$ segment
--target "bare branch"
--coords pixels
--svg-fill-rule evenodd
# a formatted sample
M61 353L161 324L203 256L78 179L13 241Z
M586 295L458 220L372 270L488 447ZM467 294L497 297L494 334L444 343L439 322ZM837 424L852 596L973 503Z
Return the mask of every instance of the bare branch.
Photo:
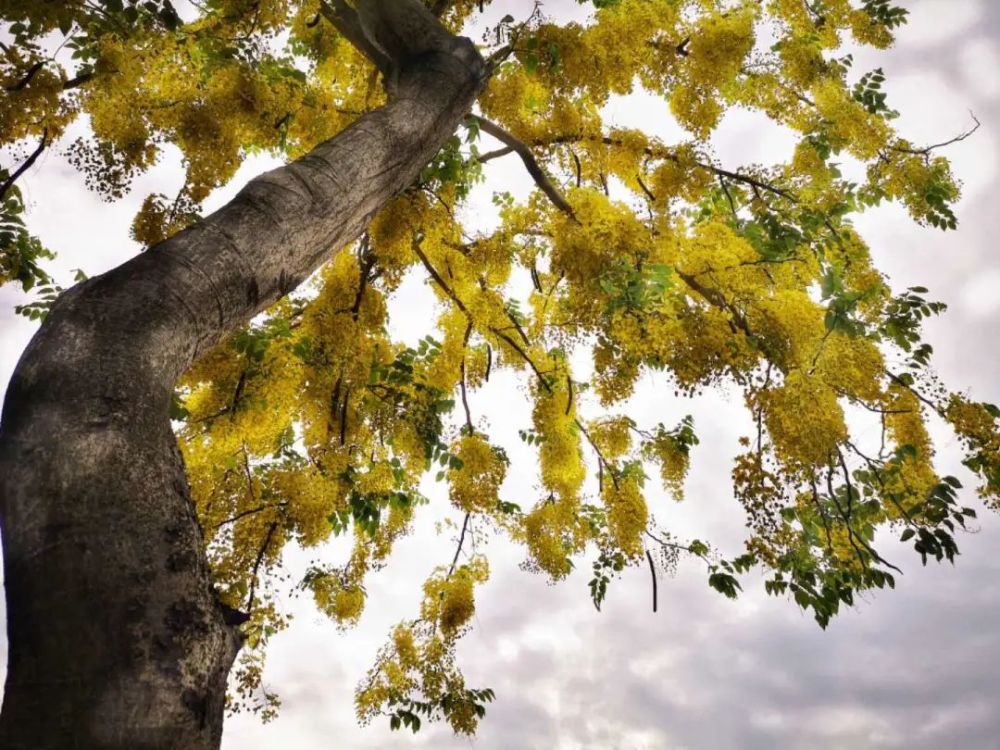
M970 111L974 126L958 135L946 141L934 144L918 149L895 146L891 149L897 152L918 155L928 155L931 151L949 146L965 140L975 133L981 127L981 123L975 115Z
M459 540L452 562L447 575L449 579L454 572L464 543L471 516L471 513L467 512L464 518Z
M657 578L653 560L648 548L646 554L650 569L652 582L652 609L655 614L657 611Z
M572 208L542 169L531 150L528 146L500 126L477 115L470 115L471 118L477 122L482 130L499 140L519 155L536 184L555 206L575 220L575 215Z
M464 337L463 346L463 354L460 366L461 374L460 386L461 396L466 418L466 425L470 436L474 433L474 429L467 394L466 371L466 361L465 352L473 327L471 321L468 322Z
M261 505L257 507L243 511L229 518L224 520L216 525L214 529L218 529L224 526L235 522L245 517L273 508L282 508L287 506L288 502L280 502Z
M502 157L514 152L513 147L509 146L504 147L478 155L477 161L482 164L497 158Z

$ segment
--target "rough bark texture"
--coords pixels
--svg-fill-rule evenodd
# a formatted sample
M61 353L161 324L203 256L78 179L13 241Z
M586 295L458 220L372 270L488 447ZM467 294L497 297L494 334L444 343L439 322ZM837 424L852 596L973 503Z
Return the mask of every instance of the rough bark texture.
M6 750L217 748L220 742L226 678L240 645L239 629L227 623L214 594L182 462L167 415L174 381L200 354L294 288L335 250L355 238L381 206L408 185L468 112L482 85L483 63L470 42L449 36L414 0L363 0L365 32L376 23L394 47L390 102L298 161L255 178L227 206L176 236L110 272L78 285L62 296L23 355L7 393L0 436L0 521L3 533L10 659L0 725L0 746ZM419 49L399 41L420 38Z

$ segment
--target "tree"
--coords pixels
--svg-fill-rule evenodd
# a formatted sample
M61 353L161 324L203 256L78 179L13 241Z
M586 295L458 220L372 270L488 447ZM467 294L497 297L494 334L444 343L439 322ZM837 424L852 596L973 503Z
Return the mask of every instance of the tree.
M47 4L10 1L0 4L13 43L4 48L3 139L38 144L4 182L3 280L45 283L45 250L24 227L16 180L78 115L89 115L93 136L73 143L69 154L93 187L113 200L170 143L186 158L187 182L178 197L149 196L133 226L134 237L151 248L122 267L24 310L45 319L9 386L0 438L0 473L11 656L0 735L12 747L215 747L221 733L226 677L241 648L234 701L257 695L267 637L285 624L275 599L281 553L289 542L313 547L333 534L353 534L356 549L346 564L315 567L298 585L341 625L355 622L364 604L364 578L382 565L422 501L416 482L433 465L464 517L454 558L428 579L419 618L399 624L357 695L358 716L415 728L430 715L472 733L492 693L467 687L453 656L488 568L482 557L461 558L465 541L488 525L526 547L530 567L558 580L587 548L597 553L590 593L598 609L617 570L685 553L705 560L710 586L735 597L740 572L762 565L770 593L791 596L823 625L859 592L893 585L895 567L874 548L876 529L895 529L924 558L953 559L956 531L974 511L957 504L957 479L936 474L924 417L935 413L955 427L989 503L1000 497L998 410L944 390L932 376L920 321L943 310L921 287L893 293L850 223L851 215L887 199L903 201L917 222L952 229L958 189L936 147L914 145L894 132L879 70L858 76L838 49L844 38L886 47L906 13L887 2L600 2L592 25L558 24L536 11L492 28L484 55L452 32L481 9L481 3L360 0L357 4L215 1L181 16L168 1ZM692 421L657 426L626 412L624 402L643 371L653 371L681 395L726 384L739 385L758 425L733 469L735 494L749 518L746 551L730 559L700 540L681 540L655 526L644 497L650 467L679 498L696 433ZM535 408L522 440L538 447L542 492L524 508L499 494L510 462L475 418L469 393L500 368L520 372ZM755 108L801 135L790 164L740 167L715 163L705 141L728 106ZM456 213L485 165L510 153L520 157L539 189L524 205L499 194L500 228L471 237ZM442 301L439 333L408 349L386 333L386 298L413 268L422 271ZM691 138L678 144L602 125L601 106L637 84L663 97ZM289 166L259 176L221 210L201 219L200 204L255 149L288 155ZM845 416L856 409L877 414L885 439L871 449L851 434ZM69 72L44 44L54 33L78 62ZM867 168L858 184L843 177L835 160L851 157ZM591 353L596 375L582 383L572 368L579 351ZM484 131L505 145L485 154L475 146ZM313 287L301 283L330 256Z

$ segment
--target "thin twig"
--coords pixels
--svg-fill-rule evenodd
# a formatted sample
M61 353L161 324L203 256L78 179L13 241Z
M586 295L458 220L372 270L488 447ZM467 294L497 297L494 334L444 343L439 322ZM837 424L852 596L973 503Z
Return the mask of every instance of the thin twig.
M448 579L454 573L464 542L472 513L467 512L464 518L459 540L452 562L447 575Z
M981 127L981 123L975 115L970 111L970 115L975 124L973 127L946 141L934 144L918 149L896 146L892 147L892 151L917 155L927 155L932 151L937 149L946 147L965 140L975 133Z

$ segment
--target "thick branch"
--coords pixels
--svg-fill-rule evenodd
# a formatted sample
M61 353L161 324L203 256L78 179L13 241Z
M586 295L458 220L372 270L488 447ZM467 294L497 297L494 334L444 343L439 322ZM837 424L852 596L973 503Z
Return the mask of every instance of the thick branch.
M63 90L69 90L78 87L89 81L94 77L94 73L83 73L66 80L63 84Z
M41 60L32 65L27 71L21 79L14 84L5 87L6 91L11 92L15 92L23 90L31 81L35 76L44 66L46 62L45 60Z

